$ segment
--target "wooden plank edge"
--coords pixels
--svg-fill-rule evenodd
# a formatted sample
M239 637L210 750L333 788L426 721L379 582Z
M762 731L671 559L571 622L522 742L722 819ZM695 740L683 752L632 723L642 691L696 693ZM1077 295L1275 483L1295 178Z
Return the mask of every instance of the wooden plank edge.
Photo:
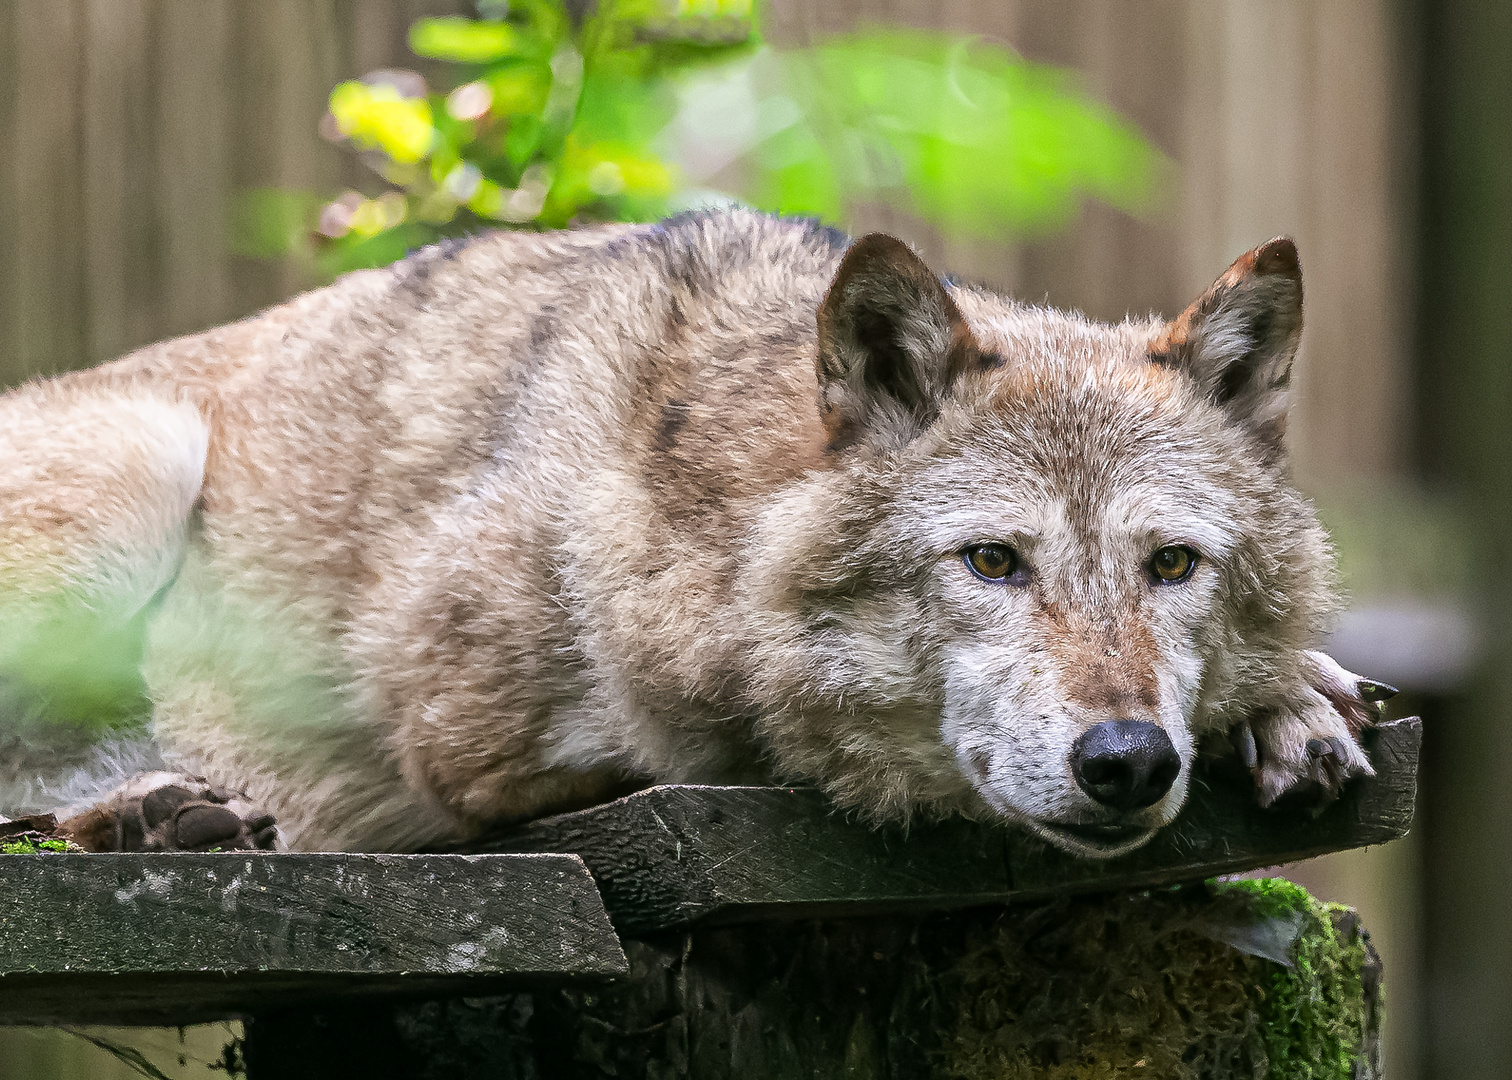
M1182 816L1141 850L1116 860L1075 860L1018 830L958 820L916 827L871 829L831 809L816 792L799 789L666 786L647 789L606 805L535 822L487 843L487 850L570 850L582 855L597 880L618 931L636 935L706 922L735 922L774 918L853 917L890 912L1039 900L1055 896L1159 887L1290 862L1333 851L1382 843L1405 835L1412 821L1421 721L1411 718L1382 724L1371 736L1378 776L1357 781L1335 802L1313 817L1261 810L1244 784L1215 776L1205 791L1195 792ZM829 872L849 859L851 872Z
M0 978L6 975L141 975L230 978L256 976L371 978L404 974L444 977L581 975L599 977L622 974L629 966L595 884L581 857L566 853L467 856L233 852L210 854L49 854L0 856Z

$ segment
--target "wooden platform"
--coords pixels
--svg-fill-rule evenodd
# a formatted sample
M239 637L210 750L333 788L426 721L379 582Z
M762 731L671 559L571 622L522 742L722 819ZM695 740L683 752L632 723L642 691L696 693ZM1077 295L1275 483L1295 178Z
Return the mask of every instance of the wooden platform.
M1420 723L1402 719L1372 732L1376 778L1356 782L1322 813L1262 811L1254 805L1248 777L1201 772L1186 811L1147 847L1121 859L1099 862L1072 859L1015 830L961 821L876 831L835 812L813 791L772 788L656 787L592 810L543 820L487 843L487 853L404 856L294 854L0 855L0 1023L73 1022L179 1024L375 996L454 997L555 980L604 980L628 970L619 939L702 923L849 917L1033 900L1060 894L1110 892L1186 882L1391 840L1405 834L1412 818Z
M589 874L580 859L569 855L421 855L229 854L0 855L0 1023L70 1022L179 1025L350 997L399 994L418 997L485 994L547 979L601 979L625 973L627 962Z

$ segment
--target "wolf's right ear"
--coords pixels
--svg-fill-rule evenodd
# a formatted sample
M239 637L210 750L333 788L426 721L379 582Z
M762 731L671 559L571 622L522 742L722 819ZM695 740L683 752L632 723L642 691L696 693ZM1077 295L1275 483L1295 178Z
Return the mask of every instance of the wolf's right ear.
M881 233L866 236L848 248L818 313L818 353L816 365L821 415L832 450L855 444L871 433L895 445L909 441L937 416L940 404L959 375L981 355L961 313L939 279L903 241Z
M1299 344L1302 321L1302 279L1296 246L1289 238L1277 238L1241 256L1205 293L1159 333L1148 348L1150 360L1188 372L1211 401L1221 406L1239 423L1255 432L1272 454L1280 454L1289 400L1290 369Z

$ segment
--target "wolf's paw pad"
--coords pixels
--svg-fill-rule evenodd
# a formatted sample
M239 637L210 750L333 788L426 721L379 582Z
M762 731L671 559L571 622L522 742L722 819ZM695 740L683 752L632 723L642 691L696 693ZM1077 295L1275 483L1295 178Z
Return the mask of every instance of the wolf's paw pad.
M1234 731L1235 744L1255 779L1258 800L1262 806L1308 806L1320 809L1337 798L1348 779L1375 774L1358 739L1359 733L1379 721L1382 702L1397 692L1390 686L1349 673L1328 655L1311 651L1305 655L1310 680L1291 705L1270 710L1240 724Z
M81 846L97 851L142 852L237 850L272 850L279 839L274 818L255 809L239 795L198 783L165 784L140 795L123 794L67 822L63 826Z

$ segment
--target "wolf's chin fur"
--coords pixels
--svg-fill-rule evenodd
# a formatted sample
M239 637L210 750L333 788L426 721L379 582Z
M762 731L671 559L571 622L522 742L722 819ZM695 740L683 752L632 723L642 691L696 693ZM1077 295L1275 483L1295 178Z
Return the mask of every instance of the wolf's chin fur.
M1331 553L1310 507L1287 483L1281 439L1301 308L1300 273L1290 242L1275 241L1245 256L1180 318L1107 325L939 280L902 242L876 234L856 242L808 223L734 211L550 235L498 234L427 249L386 270L361 272L243 322L144 349L109 366L31 384L0 398L0 613L12 631L53 602L88 612L149 612L141 665L165 762L263 803L292 847L407 850L610 797L637 783L808 779L877 820L996 804L1053 844L1091 858L1132 851L1149 833L1103 843L1049 823L1111 819L1148 826L1149 811L1114 814L1077 785L1074 747L1099 724L1143 724L1181 764L1159 820L1176 815L1199 737L1254 716L1263 795L1312 776L1315 738L1338 738L1344 776L1370 769L1353 738L1347 676L1307 659L1337 605ZM986 542L1012 546L1024 572L1002 585L972 575L959 553ZM1191 579L1167 586L1150 578L1151 552L1176 543L1202 553ZM30 678L25 656L0 642L0 677Z

